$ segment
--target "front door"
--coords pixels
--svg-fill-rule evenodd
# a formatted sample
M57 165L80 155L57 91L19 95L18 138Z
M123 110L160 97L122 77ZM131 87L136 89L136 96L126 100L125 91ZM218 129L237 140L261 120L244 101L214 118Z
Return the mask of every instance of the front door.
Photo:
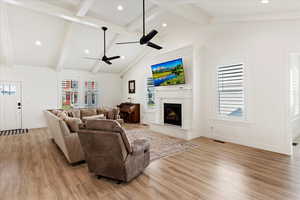
M22 91L20 82L0 81L0 130L8 130L21 129L22 127L22 102L21 93Z

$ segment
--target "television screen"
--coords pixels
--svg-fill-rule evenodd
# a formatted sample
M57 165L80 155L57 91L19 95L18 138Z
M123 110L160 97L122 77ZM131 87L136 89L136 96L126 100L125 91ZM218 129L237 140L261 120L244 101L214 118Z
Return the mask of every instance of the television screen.
M167 86L172 85L185 84L185 76L184 74L183 61L181 57L180 59L178 59L163 63L151 66L152 70L154 85L157 86Z

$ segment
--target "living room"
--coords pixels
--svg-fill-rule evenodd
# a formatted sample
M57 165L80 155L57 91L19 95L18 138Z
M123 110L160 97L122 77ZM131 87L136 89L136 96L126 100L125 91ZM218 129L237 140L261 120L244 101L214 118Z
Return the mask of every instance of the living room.
M232 0L228 1L206 0L115 0L111 1L97 0L57 0L51 1L27 0L0 0L0 175L1 179L0 190L4 199L300 199L299 169L300 141L300 27L300 3L296 0Z

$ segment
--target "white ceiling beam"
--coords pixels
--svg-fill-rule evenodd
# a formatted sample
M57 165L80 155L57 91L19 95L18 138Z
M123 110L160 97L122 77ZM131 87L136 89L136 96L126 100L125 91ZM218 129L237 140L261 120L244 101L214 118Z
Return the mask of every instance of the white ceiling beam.
M215 17L211 22L211 24L233 23L245 22L262 21L267 21L286 20L295 20L300 19L300 15L299 12L286 12L288 13L265 14L248 15L240 16L235 16L219 17Z
M68 47L69 49L70 43L70 39L74 29L73 28L73 23L69 23L65 26L67 26L65 30L63 41L63 42L60 49L61 49L59 56L58 62L56 66L56 71L60 71L64 69L63 68L65 61L67 57Z
M96 0L82 0L80 3L79 8L78 8L76 16L77 16L81 17L86 16L86 15L91 7L95 1Z
M59 55L58 62L56 66L56 70L59 71L63 70L64 64L67 57L68 47L69 49L70 43L70 39L74 29L73 28L73 22L66 24L67 27L66 27L62 45L61 46L61 51ZM78 9L76 13L76 16L80 16L81 17L85 16L90 8L94 2L94 0L83 0L78 7Z
M161 14L163 13L163 10L158 7L159 6L154 6L146 11L146 18L145 20L146 24L153 20ZM127 25L127 29L133 31L138 28L142 28L142 15L138 17L137 18ZM107 46L107 52L109 52L113 47L120 37L120 34L117 34L111 41ZM95 61L95 62L92 68L91 72L96 73L100 70L102 65L98 62L100 61ZM98 57L101 57L103 53L102 51L102 54ZM139 39L137 36L137 40Z
M179 5L173 2L173 0L149 0L153 3L167 11L176 15L184 18L196 24L204 25L210 23L211 17L199 8L195 7L191 5Z
M13 46L10 32L9 25L8 16L7 5L1 2L0 3L0 49L2 53L1 53L3 57L2 59L5 66L10 67L14 66L14 57Z
M69 10L56 6L37 0L2 0L3 2L17 6L33 10L34 11L60 18L71 22L77 23L88 26L98 29L101 29L102 26L106 26L110 27L111 31L116 33L130 35L136 35L137 33L128 30L122 26L109 22L97 18L87 17L80 17L76 16Z

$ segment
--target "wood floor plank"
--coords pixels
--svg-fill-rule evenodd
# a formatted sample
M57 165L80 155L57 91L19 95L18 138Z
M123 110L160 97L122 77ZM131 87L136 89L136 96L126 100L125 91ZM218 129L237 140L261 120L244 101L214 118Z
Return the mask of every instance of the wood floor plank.
M154 199L165 200L173 199L192 200L267 200L300 200L300 155L293 158L283 155L228 143L221 144L206 138L200 138L192 141L200 145L199 147L168 157L158 160L150 164L143 174L129 184L118 185L113 181L105 179L98 179L88 172L86 164L75 166L68 165L62 154L52 140L46 129L30 130L29 134L6 136L0 136L0 199L19 200L91 200L95 199L108 200L150 200Z

